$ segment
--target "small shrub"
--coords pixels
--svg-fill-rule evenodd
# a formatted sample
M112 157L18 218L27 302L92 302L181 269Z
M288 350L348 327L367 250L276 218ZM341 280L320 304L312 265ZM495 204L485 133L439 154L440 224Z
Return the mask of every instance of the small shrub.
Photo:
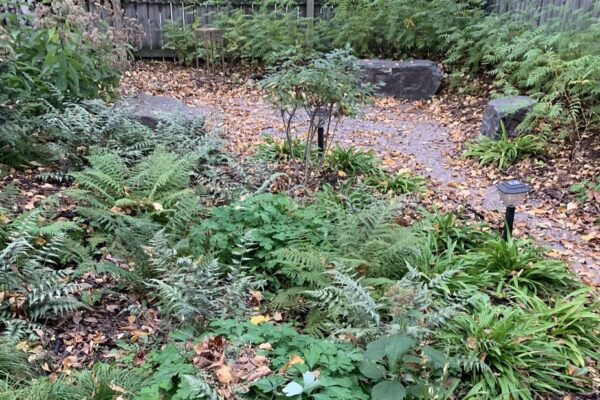
M8 23L2 28L8 33L0 43L4 47L8 48L11 56L0 72L0 86L4 89L0 96L0 102L14 103L31 99L43 99L59 107L64 98L74 100L96 98L100 96L111 97L115 95L120 76L119 66L127 61L128 38L120 35L120 31L108 23L115 18L111 10L106 11L102 19L97 15L89 14L76 2L66 0L53 2L49 7L39 3L36 9L36 15L32 23L24 24L16 14L9 13L3 16ZM114 26L125 27L130 20L117 17L120 22Z
M269 101L281 116L289 148L293 147L294 136L293 131L293 119L300 109L307 113L310 122L305 141L305 151L301 158L304 165L304 184L308 183L313 173L322 166L323 156L313 160L311 151L319 127L324 127L324 136L325 154L331 145L332 135L332 122L343 116L355 114L358 105L367 100L367 95L371 93L372 86L361 83L359 68L354 57L350 53L349 49L335 50L326 54L316 54L307 59L296 53L290 56L278 66L271 69L269 74L261 83Z
M500 238L487 241L483 246L474 249L461 256L459 262L465 272L465 280L484 288L501 292L506 284L541 294L549 294L575 288L579 285L574 274L568 270L562 261L543 258L541 249L526 241L511 239L507 241Z
M471 398L483 395L490 398L534 399L549 393L561 394L566 392L583 390L580 384L585 382L582 371L569 372L570 358L563 352L569 347L564 342L551 336L547 330L553 325L545 321L541 321L517 307L494 306L487 301L476 304L473 312L458 316L437 335L449 348L452 354L462 359L460 363L466 371L470 383L463 398Z
M527 155L538 154L542 152L544 148L544 141L538 137L531 135L524 135L509 139L505 129L503 126L502 136L500 140L493 139L486 136L480 136L477 142L467 144L467 150L463 153L467 157L475 158L479 161L480 165L495 164L499 169L503 169L511 165L520 158Z
M287 196L278 194L259 194L229 205L212 208L210 216L193 229L191 233L191 240L192 246L197 254L217 253L221 261L227 264L231 262L236 248L236 239L250 233L253 243L253 250L246 255L250 258L249 265L253 268L259 267L268 268L264 263L270 259L274 251L285 246L289 243L301 239L314 244L320 243L323 239L322 233L327 232L326 223L314 210L302 208ZM264 276L272 281L273 276Z
M292 140L291 149L290 151L290 145L288 141L280 141L274 138L266 137L263 143L259 144L257 150L257 158L269 161L279 161L287 159L301 158L305 152L305 143L298 139ZM316 148L315 151L311 151L312 155L316 157Z
M338 145L327 154L325 162L326 166L334 172L341 171L351 176L364 175L369 175L375 172L378 168L380 162L373 150L365 151L360 150L352 146L347 148L343 148Z
M195 29L200 27L200 20L198 17L191 25L187 25L181 18L176 21L168 21L165 27L164 34L165 40L163 44L163 49L174 50L178 61L182 64L188 66L192 65L198 60L204 56L204 44L201 39L197 39L195 33Z
M383 193L392 193L397 194L417 192L425 190L425 180L423 177L406 173L390 173L384 170L378 169L372 175L367 177L365 181L366 184L375 188Z
M258 325L231 320L217 320L212 325L212 331L225 337L238 345L248 344L259 345L266 342L271 344L272 350L264 354L269 357L272 370L283 369L285 373L268 376L251 385L251 391L257 395L280 396L295 393L309 399L367 399L368 397L359 384L357 364L363 359L363 352L349 342L339 342L328 339L319 339L297 333L290 324L277 325L266 323ZM319 376L310 380L311 385L307 385L303 374L319 370ZM291 355L297 355L304 362L289 365Z
M287 10L288 6L293 9L296 5L286 0L263 0L256 2L252 14L247 14L243 9L227 9L217 14L217 25L225 29L224 36L227 56L233 60L238 59L270 64L277 62L282 52L292 48L302 49L307 47L310 34L305 28L311 25L309 20L300 17L295 13Z

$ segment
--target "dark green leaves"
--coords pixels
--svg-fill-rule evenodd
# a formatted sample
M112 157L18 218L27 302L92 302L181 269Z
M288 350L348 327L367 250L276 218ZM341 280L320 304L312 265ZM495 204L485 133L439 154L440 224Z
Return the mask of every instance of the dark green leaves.
M382 381L373 387L371 395L373 399L382 400L401 400L405 398L406 392L405 388L400 382L396 381Z

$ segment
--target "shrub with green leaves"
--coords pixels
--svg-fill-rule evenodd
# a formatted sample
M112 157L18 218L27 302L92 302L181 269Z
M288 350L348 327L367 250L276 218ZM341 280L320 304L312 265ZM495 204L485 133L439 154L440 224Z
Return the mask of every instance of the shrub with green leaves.
M351 146L346 148L336 145L327 155L325 160L326 166L334 172L341 171L352 176L361 175L370 175L377 171L381 162L377 157L373 150L363 151Z
M525 124L529 129L535 129L544 133L567 138L573 152L578 150L584 136L594 136L599 124L598 99L600 76L600 59L598 53L598 45L600 38L600 29L593 14L598 10L599 5L595 3L594 10L575 14L570 18L551 17L538 27L532 27L532 19L537 20L540 16L528 9L500 14L493 13L477 19L462 27L449 26L444 34L447 44L446 62L458 66L457 76L468 73L484 72L492 77L497 88L507 94L526 93L539 101ZM570 8L570 2L561 7ZM560 8L555 15L561 15Z
M458 30L483 16L482 2L478 0L378 0L374 1L362 0L355 1L347 0L335 0L331 2L335 11L331 20L322 22L318 28L327 43L339 47L349 44L353 47L359 56L369 58L373 57L399 59L407 56L428 56L444 50L446 46L445 37L440 33L451 27Z
M92 40L86 36L86 26L81 24L75 12L79 6L70 6L65 2L53 2L49 9L43 5L38 6L38 15L33 22L36 26L22 21L23 16L11 13L1 14L2 19L7 22L3 28L7 33L0 42L1 46L9 49L11 55L0 71L0 103L12 103L32 99L42 99L59 106L64 98L72 100L96 98L102 96L110 97L114 95L120 79L120 75L113 62L113 43L109 40ZM105 22L104 29L109 30L109 25Z
M540 319L516 306L492 305L489 301L476 303L472 314L465 314L457 317L437 335L449 348L451 353L462 359L460 363L466 372L470 383L465 388L464 398L479 398L483 396L491 398L533 399L552 393L559 395L567 392L582 391L586 381L584 369L568 370L578 359L570 356L570 344L550 334L554 323L546 319Z
M233 320L219 320L213 322L211 332L221 335L239 345L248 344L259 345L263 343L271 344L272 350L264 354L269 357L272 370L285 368L285 373L268 376L251 385L251 390L258 395L267 395L281 398L299 395L308 399L369 399L359 383L358 363L363 359L363 351L348 342L335 341L330 339L318 339L298 333L290 324L277 325L270 323L255 325L248 322L241 322ZM288 363L292 354L300 357L304 362L290 365ZM314 370L319 370L319 376L311 378L303 375Z
M212 208L208 217L197 226L193 228L190 236L192 245L196 254L203 254L215 252L223 262L230 263L234 255L238 238L244 237L247 233L253 242L253 249L246 257L251 257L250 266L255 267L262 264L271 258L274 251L296 240L305 240L310 243L318 244L326 237L328 229L326 223L315 210L302 207L285 195L268 193L248 197L230 205Z
M366 184L375 188L382 193L390 193L397 194L419 192L425 190L426 186L425 178L405 172L391 173L381 169L376 169L371 175L366 177L365 182Z
M483 135L479 137L477 141L473 143L467 143L467 149L464 153L464 156L477 159L481 165L493 164L500 169L505 169L524 156L539 154L544 150L544 140L538 136L530 135L524 135L513 138L509 138L503 126L501 139L499 140Z
M192 24L185 24L181 18L175 21L168 21L164 30L164 41L162 48L174 51L179 62L184 65L189 66L193 65L198 60L204 57L204 42L195 36L195 29L200 28L200 19L196 18Z
M321 168L323 161L323 154L314 159L311 151L319 127L323 127L324 155L332 144L335 121L342 117L355 114L360 104L365 103L372 91L372 85L363 83L360 78L360 68L351 54L350 48L334 50L327 54L313 53L307 56L291 50L281 63L271 68L268 75L261 83L268 100L278 112L283 122L288 148L292 148L295 137L293 126L295 116L302 110L307 114L309 122L308 132L305 138L305 151L300 159L304 165L304 184L309 183L313 174Z
M291 48L303 49L309 47L311 35L311 21L305 18L299 17L293 10L296 4L287 0L258 0L254 5L252 13L248 14L242 9L236 9L226 8L217 14L217 20L216 24L224 29L225 50L229 58L233 60L237 59L270 64L278 61L281 52L286 51Z
M510 239L507 241L500 238L487 241L483 246L474 249L461 256L459 262L465 273L464 278L465 282L470 282L486 289L503 293L506 289L505 285L530 291L536 293L549 295L558 292L565 292L580 285L572 272L568 270L563 261L545 259L542 255L542 249L525 240Z

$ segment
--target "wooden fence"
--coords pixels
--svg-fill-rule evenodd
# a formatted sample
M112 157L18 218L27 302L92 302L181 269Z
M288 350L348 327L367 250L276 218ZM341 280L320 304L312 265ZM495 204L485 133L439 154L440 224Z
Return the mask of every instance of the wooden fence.
M550 21L558 21L562 25L567 24L572 22L576 24L581 21L581 17L585 15L596 19L600 18L600 0L490 0L489 11L500 13L513 13L517 12L526 14L534 24L540 25Z
M173 55L172 51L162 49L164 41L164 31L168 22L181 23L185 26L189 26L198 18L203 26L212 25L215 14L222 10L223 6L208 2L173 0L121 0L121 5L124 10L124 15L137 20L143 29L145 34L139 47L138 56L149 56L156 57ZM299 0L295 5L285 7L285 11L301 17L318 17L327 18L331 13L331 8L325 5L326 0ZM234 0L228 2L228 7L235 9L240 9L249 14L253 12L257 6L250 0ZM90 12L97 7L98 0L86 1L86 6Z

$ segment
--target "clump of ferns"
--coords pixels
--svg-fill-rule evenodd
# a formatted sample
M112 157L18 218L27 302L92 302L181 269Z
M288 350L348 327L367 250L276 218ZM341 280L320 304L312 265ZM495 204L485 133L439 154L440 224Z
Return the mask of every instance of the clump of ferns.
M231 265L222 265L216 258L209 256L193 257L180 255L186 249L172 247L164 231L159 231L145 249L148 256L149 267L155 277L147 281L148 286L156 291L154 298L164 315L174 325L189 323L199 326L205 326L211 319L236 317L241 318L246 315L251 290L260 288L263 283L248 273L245 263L253 242L250 233L245 234L238 245Z

